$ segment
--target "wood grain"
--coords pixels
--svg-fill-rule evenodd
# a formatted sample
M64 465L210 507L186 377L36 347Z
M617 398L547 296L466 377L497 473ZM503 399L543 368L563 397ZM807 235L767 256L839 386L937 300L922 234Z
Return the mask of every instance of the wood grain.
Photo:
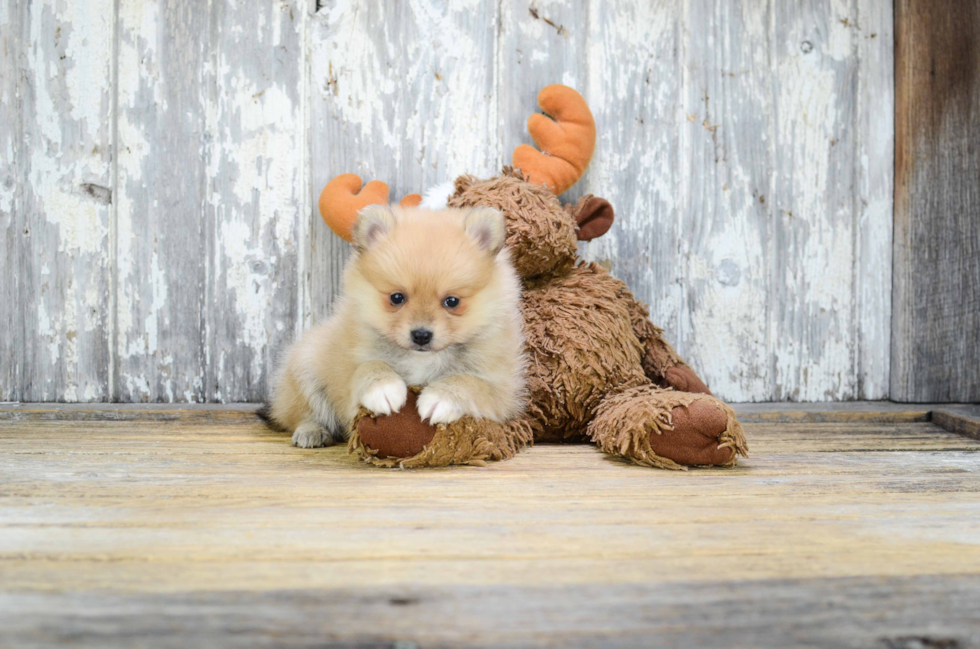
M5 251L3 266L4 333L0 338L0 357L4 362L0 398L39 401L102 401L108 397L110 255L109 240L111 213L113 0L92 0L74 3L5 3L0 12L5 18L4 114L1 138L6 139L3 199Z
M209 265L205 206L208 202L207 142L213 135L206 130L208 88L206 71L212 39L209 31L208 4L205 0L159 2L120 1L118 17L118 96L116 208L115 331L112 401L202 401L207 396L206 384Z
M719 648L806 647L836 649L947 647L970 649L977 647L974 630L980 622L975 602L980 592L980 577L970 575L957 577L831 578L613 586L548 586L518 589L505 586L413 587L397 586L331 591L295 591L118 595L0 594L0 620L6 631L0 645L21 648L69 644L80 647L126 646L157 647L192 646L255 647L515 647L566 646L605 648L665 646Z
M195 416L173 421L0 421L0 646L32 646L70 641L83 645L185 646L242 642L306 646L314 635L329 646L381 646L399 639L427 646L521 646L549 644L636 646L662 635L666 644L760 646L873 646L880 638L953 637L969 648L977 619L973 602L980 589L980 474L977 463L980 442L947 432L929 423L861 423L747 424L754 454L733 470L655 471L614 460L587 445L542 445L490 467L398 472L365 466L341 449L301 450L235 411L208 420Z
M682 169L678 185L679 233L679 271L674 281L681 294L683 309L675 339L682 354L699 369L714 392L738 401L755 400L757 394L776 395L782 387L775 384L771 367L775 352L770 323L778 308L770 295L772 223L773 121L776 115L771 64L771 6L763 3L708 0L686 4L684 18L682 117L679 125L682 143ZM738 369L717 362L726 358L741 358Z
M855 304L854 245L857 222L854 203L856 164L856 19L851 2L843 5L844 16L829 1L817 0L797 4L777 3L773 5L774 36L771 62L775 108L772 137L774 172L769 196L759 191L758 200L772 204L772 235L766 240L771 252L770 279L770 326L772 400L810 401L827 399L834 394L856 396L857 371L854 364Z
M209 273L206 297L207 335L205 346L205 401L258 402L266 398L279 351L294 337L300 317L301 276L299 255L306 240L309 189L306 128L305 39L309 3L299 0L272 3L211 3L210 37L213 45L209 56L216 62L207 81L211 89L207 110L208 200L206 209Z
M671 18L679 12L678 2L622 2L616 12L607 11L606 2L591 2L586 23L562 14L571 38L587 25L588 100L597 122L598 144L591 167L580 184L579 193L593 193L610 201L616 210L616 224L605 237L580 245L582 257L602 264L632 287L636 297L650 306L651 320L669 331L673 341L683 347L684 338L673 334L680 332L684 308L680 278L684 274L682 251L678 244L683 236L679 210L683 200L679 192L682 177L681 137L684 128L678 108L682 101L680 46L684 43L679 24ZM573 191L562 199L569 202L575 199ZM702 357L691 361L700 370Z
M25 245L26 215L23 205L23 173L21 152L23 141L20 83L23 53L20 4L7 0L0 0L0 114L3 118L0 122L0 228L2 245L0 259L0 272L4 278L13 278L25 264L22 258ZM13 400L25 395L28 379L23 367L24 325L26 317L11 305L20 304L20 283L16 281L0 282L0 326L5 333L0 339L0 400Z
M963 405L957 404L938 408L932 413L931 420L936 424L951 432L964 435L980 441L980 405Z
M973 3L896 1L896 172L891 397L903 401L980 401L980 255L980 151L976 150L980 134L980 5Z
M894 115L887 110L894 104L894 30L893 3L876 0L857 0L859 29L856 35L858 60L855 128L856 132L858 169L855 213L857 218L855 252L855 300L857 395L858 399L880 399L889 397L892 324L892 262L894 165L876 161L894 160Z

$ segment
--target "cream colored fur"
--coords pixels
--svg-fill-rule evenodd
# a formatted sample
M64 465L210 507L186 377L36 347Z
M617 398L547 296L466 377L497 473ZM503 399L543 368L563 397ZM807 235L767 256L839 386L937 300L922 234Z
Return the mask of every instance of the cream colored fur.
M492 209L403 210L397 207L371 206L362 211L353 232L356 251L345 270L342 294L329 320L307 331L288 349L273 388L271 418L293 433L293 444L303 447L324 446L343 441L350 423L361 405L378 415L396 412L405 405L408 385L424 386L417 404L421 416L433 424L450 423L465 415L502 422L519 415L523 402L523 342L519 307L520 284L504 245L503 215ZM411 332L422 327L434 334L425 352L412 342ZM390 295L397 292L407 296L404 305L392 305ZM460 303L454 310L444 305L447 296L459 297Z

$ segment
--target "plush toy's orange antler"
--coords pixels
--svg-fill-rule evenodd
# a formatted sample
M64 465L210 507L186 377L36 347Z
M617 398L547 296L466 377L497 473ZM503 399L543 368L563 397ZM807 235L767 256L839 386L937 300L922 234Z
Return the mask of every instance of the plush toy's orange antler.
M353 226L361 209L371 204L387 204L389 200L389 187L382 181L371 181L362 187L361 177L348 173L336 177L327 184L321 193L319 200L319 208L322 218L335 234L347 241L351 241ZM399 203L403 207L415 207L421 202L421 194L409 194Z
M407 195L400 200L399 205L404 208L417 207L421 203L422 199L421 194L416 193L412 193Z
M595 147L596 130L593 116L583 97L576 90L563 85L555 84L545 87L538 95L539 106L547 115L535 113L528 120L528 130L541 152L526 144L517 146L512 154L513 166L528 175L532 183L548 185L557 195L567 190L581 178L589 164Z

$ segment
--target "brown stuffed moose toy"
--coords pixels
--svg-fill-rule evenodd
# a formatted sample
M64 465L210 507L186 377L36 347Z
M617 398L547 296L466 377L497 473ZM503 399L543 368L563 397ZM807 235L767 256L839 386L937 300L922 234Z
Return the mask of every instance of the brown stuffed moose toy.
M446 204L451 207L491 206L506 215L506 242L523 283L522 311L528 360L528 404L520 419L503 424L466 417L452 424L432 426L422 421L415 407L416 386L401 411L384 417L362 410L349 431L349 450L379 466L416 467L477 464L509 458L534 441L593 441L605 452L645 466L676 469L692 466L734 466L739 455L747 455L747 441L732 409L716 397L664 339L661 330L649 321L647 311L622 282L598 265L577 260L577 241L602 236L613 223L613 208L606 200L586 194L575 205L562 205L557 197L583 176L595 147L596 131L592 113L578 91L555 84L541 90L537 100L545 114L532 114L527 128L541 151L524 144L514 149L513 166L504 168L501 174L485 181L466 175L459 177ZM348 239L358 211L368 204L388 202L388 187L376 180L362 188L360 177L347 173L330 181L320 197L320 210L326 222L339 236ZM422 197L413 193L401 201L402 206L416 206Z

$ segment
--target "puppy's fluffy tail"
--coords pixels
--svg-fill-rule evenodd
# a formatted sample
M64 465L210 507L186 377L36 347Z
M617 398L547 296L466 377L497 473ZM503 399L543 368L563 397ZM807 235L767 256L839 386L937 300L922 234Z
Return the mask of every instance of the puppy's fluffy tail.
M272 415L271 405L268 403L264 403L256 412L257 417L263 421L269 429L279 432L290 432L280 424Z

